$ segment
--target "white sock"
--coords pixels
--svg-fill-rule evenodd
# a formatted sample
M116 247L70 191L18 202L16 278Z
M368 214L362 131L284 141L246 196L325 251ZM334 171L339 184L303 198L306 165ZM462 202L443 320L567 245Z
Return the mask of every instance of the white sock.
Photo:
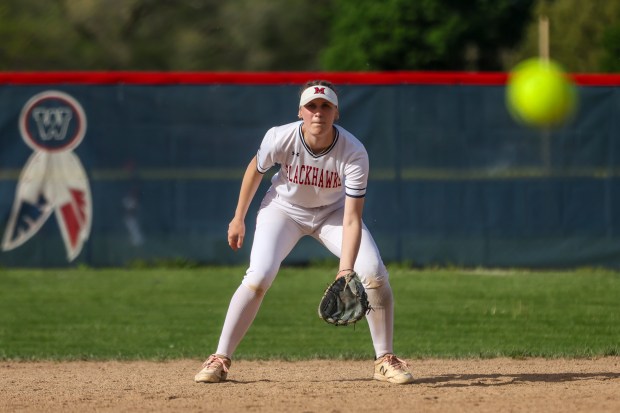
M231 358L238 345L248 330L259 310L264 294L260 294L242 284L241 284L236 291L231 299L221 334L216 353Z
M377 358L388 353L393 353L393 296L391 287L388 280L379 287L366 290L368 295L369 302L373 310L367 315L367 319L375 352Z

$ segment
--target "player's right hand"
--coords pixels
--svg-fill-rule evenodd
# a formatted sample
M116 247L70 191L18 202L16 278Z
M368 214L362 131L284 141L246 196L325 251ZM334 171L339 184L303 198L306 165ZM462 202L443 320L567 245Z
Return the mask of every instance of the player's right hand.
M242 247L244 239L245 233L245 225L244 221L235 218L229 223L228 232L228 243L231 248L236 251Z

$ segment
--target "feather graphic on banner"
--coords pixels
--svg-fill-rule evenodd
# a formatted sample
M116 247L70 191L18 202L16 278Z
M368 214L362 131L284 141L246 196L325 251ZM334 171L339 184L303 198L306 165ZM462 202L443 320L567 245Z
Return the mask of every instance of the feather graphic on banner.
M92 213L92 201L87 176L77 156L70 151L52 155L51 166L53 179L48 179L46 192L54 194L53 202L56 216L64 241L69 261L73 260L80 252L84 243L89 237Z
M39 94L30 99L23 108L19 125L22 138L34 151L21 172L17 187L11 215L7 224L1 248L6 251L19 247L35 235L53 212L58 223L69 261L74 260L81 251L90 234L92 218L92 199L87 175L78 157L72 151L83 139L86 128L86 120L84 112L79 102L63 92L50 91Z
M67 252L67 257L70 262L79 254L90 233L92 213L92 199L86 174L77 156L70 152L64 152L53 154L42 152L34 152L28 161L21 174L10 219L5 232L2 246L3 250L7 251L20 246L38 232L53 211L57 219Z
M6 251L19 247L34 235L41 228L53 211L53 207L44 192L47 163L49 154L41 152L36 152L30 157L20 175L19 179L12 211L8 224L5 230L2 249Z

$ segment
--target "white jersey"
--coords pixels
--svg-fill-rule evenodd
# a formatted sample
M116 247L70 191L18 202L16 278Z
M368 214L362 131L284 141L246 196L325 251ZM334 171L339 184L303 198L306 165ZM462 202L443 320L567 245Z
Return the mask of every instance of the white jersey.
M330 147L318 154L313 153L304 140L302 130L302 120L288 124L274 127L268 130L257 153L257 170L261 173L265 173L277 163L281 169L272 177L272 187L281 199L291 204L307 208L320 207L344 202L344 196L365 197L369 170L368 154L362 143L344 128L335 125L335 139Z

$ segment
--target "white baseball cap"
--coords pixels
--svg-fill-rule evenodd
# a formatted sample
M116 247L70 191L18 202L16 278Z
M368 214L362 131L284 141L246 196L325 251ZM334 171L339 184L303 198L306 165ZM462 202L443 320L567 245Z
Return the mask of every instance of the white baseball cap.
M338 98L335 92L330 88L326 86L322 85L315 85L309 87L302 92L304 93L301 94L299 106L304 106L308 103L315 99L321 98L326 100L333 104L336 107L338 107Z

